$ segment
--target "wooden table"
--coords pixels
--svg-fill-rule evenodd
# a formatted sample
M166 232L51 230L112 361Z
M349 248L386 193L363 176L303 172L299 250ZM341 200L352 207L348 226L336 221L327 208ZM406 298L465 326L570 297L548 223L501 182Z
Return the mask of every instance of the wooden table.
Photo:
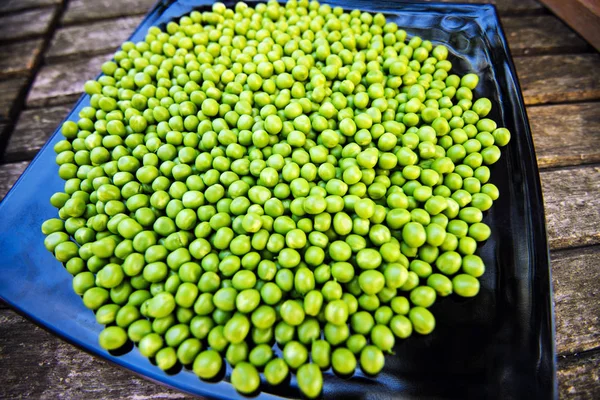
M600 398L600 213L600 55L571 30L534 0L492 0L498 7L519 75L532 128L543 187L553 275L559 389L561 398ZM4 196L80 95L84 81L98 74L102 62L110 58L116 44L124 41L155 0L0 0L0 199ZM139 378L131 373L85 353L40 329L0 303L0 398L26 397L56 399L106 399L110 398L161 399L185 398L184 394Z

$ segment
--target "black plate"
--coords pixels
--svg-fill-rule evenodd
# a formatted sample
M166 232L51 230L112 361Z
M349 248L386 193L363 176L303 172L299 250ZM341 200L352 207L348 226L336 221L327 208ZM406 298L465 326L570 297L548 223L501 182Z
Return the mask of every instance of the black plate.
M484 218L492 228L492 237L478 251L487 266L480 293L475 299L444 298L432 308L437 321L437 329L429 336L414 336L396 345L395 356L387 356L384 371L375 379L364 376L360 371L351 379L343 380L329 372L325 374L324 398L382 398L403 397L446 398L556 398L555 359L549 261L540 184L531 135L512 60L494 7L489 5L443 4L356 0L351 2L336 0L327 3L344 7L384 13L408 32L448 46L456 73L476 72L482 81L475 93L476 97L488 96L495 106L491 117L513 133L512 141L503 151L501 160L492 167L492 182L499 187L501 196ZM218 398L240 397L228 382L210 383L200 381L190 370L167 376L135 349L124 355L114 356L97 346L97 337L102 328L71 288L71 277L44 247L40 225L46 219L56 216L56 211L47 201L54 192L62 190L63 183L58 176L52 146L61 138L58 130L38 155L0 205L0 297L33 321L87 351L105 358L150 379L190 393ZM132 41L142 40L148 27L163 24L211 1L160 1L131 36ZM298 397L299 393L292 378L292 387L273 388L263 383L260 398ZM67 118L76 121L78 112L90 102L88 96L83 96Z

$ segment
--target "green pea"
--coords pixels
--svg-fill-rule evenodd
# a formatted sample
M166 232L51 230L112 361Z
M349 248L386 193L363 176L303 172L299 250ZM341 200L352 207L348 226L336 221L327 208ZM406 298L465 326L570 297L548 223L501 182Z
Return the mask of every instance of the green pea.
M164 343L162 338L159 334L155 333L147 333L140 341L138 347L141 354L147 357L155 356L158 351L162 348Z
M372 315L366 311L359 311L351 316L351 326L353 331L361 334L366 335L370 333L375 323L374 319Z
M433 289L434 289L437 295L444 297L449 295L453 292L452 283L448 277L444 275L435 273L430 275L427 279L427 285Z
M375 375L379 373L383 368L385 362L383 352L377 347L373 345L368 345L363 348L360 354L360 365L362 370L366 373L371 375Z
M282 383L288 375L289 371L288 366L282 358L274 358L267 363L264 370L264 375L267 382L271 385L278 385Z
M300 367L297 372L297 377L298 385L302 392L309 398L314 398L318 397L322 390L323 384L323 379L321 371L316 364L305 364Z
M270 361L273 356L273 352L271 346L264 344L260 344L252 349L249 354L249 360L251 364L257 367L263 367Z
M421 307L415 307L410 310L409 314L409 318L413 326L414 331L418 333L423 335L431 333L435 327L435 320L433 315L430 311L425 308Z
M396 315L390 320L389 326L395 336L401 339L405 339L411 336L413 328L410 319L403 315Z
M352 334L348 339L346 345L349 350L354 354L359 354L362 350L367 344L367 340L364 335L360 334Z
M419 286L411 291L410 295L410 299L413 304L417 306L428 308L435 302L436 296L436 291L432 288L428 286Z
M212 379L218 374L222 367L223 362L221 357L217 351L213 350L205 350L198 355L195 359L193 365L193 372L198 376L203 379Z
M297 369L301 366L307 361L308 357L308 351L304 345L296 341L290 341L284 346L283 353L283 358L289 367L293 369Z
M225 325L223 332L226 339L233 344L242 342L248 334L250 330L250 321L245 315L241 314L237 314L228 321Z
M99 343L101 347L107 350L114 350L118 349L124 345L128 339L127 334L123 328L116 326L111 326L106 328L100 333L99 338Z
M465 274L458 274L452 279L452 283L453 291L460 296L465 297L472 297L476 296L479 292L480 288L480 283L476 278L471 275Z

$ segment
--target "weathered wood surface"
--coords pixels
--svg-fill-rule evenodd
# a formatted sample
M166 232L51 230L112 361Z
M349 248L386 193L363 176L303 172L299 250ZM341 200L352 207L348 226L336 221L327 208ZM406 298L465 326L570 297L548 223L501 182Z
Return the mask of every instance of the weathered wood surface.
M560 398L566 398L582 400L597 400L600 396L600 368L597 367L600 365L600 351L597 350L593 352L573 355L558 358L558 372L557 374L559 385Z
M566 104L528 107L527 111L535 145L537 161L540 168L565 166L600 162L600 114L599 109L600 103L580 103L576 104Z
M570 247L589 245L600 243L600 166L584 166L582 167L571 167L562 169L542 171L540 175L542 183L550 249L562 249Z
M566 52L572 53L589 50L590 46L575 33L554 16L547 15L524 18L507 17L502 20L513 56L523 55L548 54ZM57 30L52 40L51 46L46 55L46 59L50 61L103 53L115 50L134 30L144 16L137 16L92 22L84 25L66 26ZM104 32L98 36L97 32Z
M79 97L83 91L83 86L86 81L93 78L99 74L102 63L110 59L113 54L105 54L97 56L67 63L54 64L43 66L35 78L31 89L28 95L27 102L27 107L36 107L60 104L70 103Z
M0 41L20 39L44 35L48 30L57 9L56 7L45 7L47 8L36 9L12 14L4 15L0 14Z
M534 0L441 0L442 2L457 3L483 3L494 4L501 15L529 15L533 14L544 13L545 11L544 7L538 2ZM429 1L439 1L437 0L426 0Z
M0 353L2 377L0 388L0 398L10 399L15 397L45 399L111 399L124 398L134 394L136 399L182 399L190 397L161 385L147 381L122 368L116 367L103 360L92 356L71 345L64 342L42 329L35 326L12 311L13 310L0 310Z
M542 171L541 176L545 202L545 207L550 247L554 249L562 249L570 247L595 244L600 243L600 194L600 167L591 166L554 170ZM11 179L19 175L19 169L14 167L24 165L22 163L0 165L0 176L8 174ZM0 177L0 188L10 188L14 180L10 180L6 183Z
M4 123L0 123L0 143L2 143L6 141L6 138L4 137L5 133L7 135L10 133L7 128L8 128L8 125ZM0 153L0 157L1 159L1 155Z
M596 103L579 103L576 104L535 106L527 108L530 123L535 144L538 167L543 168L595 163L600 162L600 114L597 110L600 105ZM61 105L47 108L35 108L26 110L21 114L7 147L5 157L7 161L34 156L54 131L60 122L67 114L70 109L70 105Z
M600 304L598 300L600 296L600 288L597 283L600 279L600 246L581 248L553 252L551 257L556 321L556 343L557 355L582 352L600 347Z
M53 5L57 5L61 4L63 0L2 0L0 3L0 13L4 14L5 13L18 11L27 9L36 8Z
M25 162L12 163L0 165L0 199L1 201L29 164L29 161L23 161Z
M38 152L68 113L72 109L70 105L56 106L30 109L22 112L8 143L5 154L5 160L9 162L18 159L30 159Z
M38 40L33 40L2 45L0 47L0 79L22 76L28 76L37 61L41 51L43 43L42 39L36 39Z
M545 15L541 16L534 16L526 18L503 18L502 23L509 45L511 52L513 56L526 55L547 54L570 53L581 52L592 49L587 43L561 21L553 15Z
M4 384L0 386L0 398L12 398L17 393L26 398L57 399L103 399L122 398L134 393L136 399L181 399L192 398L182 393L145 380L122 368L113 366L106 361L93 357L35 326L12 311L0 309L0 356L3 361L2 366L5 371L2 378ZM559 358L559 368L558 375L560 398L574 398L595 399L600 395L599 374L597 367L600 357L596 351L590 354L574 355Z
M17 78L8 80L0 81L0 122L7 121L10 117L12 112L20 98L27 81L25 78Z
M559 0L540 0L542 3L579 33L600 52L600 2L593 0L573 0L569 1Z
M127 1L117 0L71 0L68 4L67 8L62 18L62 23L66 25L79 22L135 15L146 14L151 8L155 4L156 0L131 0Z
M600 54L594 53L592 54L566 55L554 55L530 57L518 57L514 60L526 105L592 100L600 98Z
M571 55L516 57L515 62L526 105L600 99L600 54L579 54ZM61 104L70 103L82 93L83 82L94 77L100 72L101 63L113 57L111 53L88 58L47 65L42 68L36 78L27 100L27 107L36 107L53 104Z
M114 20L102 21L82 25L70 26L58 29L53 38L49 49L45 56L48 62L70 58L102 54L115 50L130 36L134 29L142 20L142 16L133 16ZM102 31L102 35L97 34Z
M487 0L497 4L502 20L517 67L526 103L535 106L528 108L540 168L557 168L541 172L550 245L554 250L552 255L557 334L556 345L559 355L558 374L560 398L600 398L600 383L598 369L600 362L600 301L596 283L600 277L600 246L577 248L572 247L600 243L600 125L596 100L600 99L600 56L534 0ZM97 75L102 62L111 56L116 44L126 38L136 24L126 25L127 20L139 20L155 0L70 0L61 19L63 26L53 33L54 41L44 56L47 62L36 79L27 101L27 110L21 113L9 142L5 160L29 160L40 148L80 94L84 81ZM184 394L138 378L131 373L88 355L19 317L0 303L0 399L13 397L99 399L133 397L141 399L185 398ZM5 19L20 19L23 26L13 23L0 27L0 42L14 42L24 46L23 37L40 36L45 30L26 25L39 25L39 19L23 20L23 14L35 15L23 10L43 5L39 12L55 9L60 0L0 0L0 24ZM3 43L0 48L0 78L11 77L0 82L0 133L13 109L26 82L13 78L27 75L26 71L13 72L6 69L14 66L23 48L17 46L12 58L2 57L3 48L12 43ZM25 161L0 165L0 200L29 163ZM574 104L540 105L566 102L578 102ZM6 33L16 31L16 26L26 32Z

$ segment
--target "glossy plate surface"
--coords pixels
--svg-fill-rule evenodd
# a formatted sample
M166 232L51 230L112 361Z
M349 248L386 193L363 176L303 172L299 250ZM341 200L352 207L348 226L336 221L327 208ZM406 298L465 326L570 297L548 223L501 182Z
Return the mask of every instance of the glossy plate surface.
M527 398L556 398L554 343L549 263L541 190L531 135L514 68L495 9L488 5L444 4L415 4L397 1L363 0L347 2L337 0L326 3L352 9L381 12L408 32L448 46L455 73L474 72L480 75L481 82L475 94L476 98L484 96L492 100L494 108L490 117L512 132L512 141L502 151L502 158L492 169L491 181L499 187L501 196L483 220L492 227L492 236L478 251L487 266L480 294L474 299L460 299L455 296L438 301L432 310L438 322L433 334L425 337L416 335L397 344L394 356L387 356L384 371L375 379L364 375L358 370L352 379L341 379L329 372L325 373L324 398ZM53 192L62 191L63 183L58 176L52 147L61 137L57 130L0 205L0 297L34 322L90 353L98 355L150 379L190 393L215 398L241 398L228 382L209 383L201 381L189 369L173 375L166 375L135 349L121 356L111 355L98 346L97 337L102 328L71 288L71 277L44 247L40 227L43 221L58 214L48 201ZM206 0L164 1L158 3L134 33L131 40L142 41L149 26L163 24L196 8L212 3ZM290 385L274 388L263 383L259 398L300 397L293 377ZM89 104L89 97L83 96L67 118L75 121L80 109Z

